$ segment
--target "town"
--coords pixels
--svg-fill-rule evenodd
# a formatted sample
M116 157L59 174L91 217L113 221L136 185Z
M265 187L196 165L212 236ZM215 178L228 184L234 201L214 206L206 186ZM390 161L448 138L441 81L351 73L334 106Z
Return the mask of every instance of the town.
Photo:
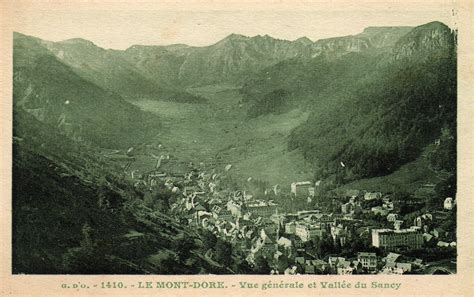
M456 264L455 199L447 196L442 205L426 207L419 197L405 197L397 193L368 192L362 189L352 189L326 195L321 190L324 180L295 182L287 187L288 193L279 184L258 193L252 193L246 190L230 189L226 180L226 174L233 169L231 164L226 165L221 172L214 170L206 170L204 164L197 166L191 163L187 174L169 174L158 171L159 167L149 173L139 174L136 169L130 174L136 188L145 193L144 199L154 205L152 193L160 189L166 191L170 197L168 213L178 221L203 234L207 233L228 243L243 256L250 267L261 266L260 272L270 274L336 274L341 275L358 274L455 274ZM210 247L204 256L211 262L216 251ZM424 185L419 191L429 195L433 185Z

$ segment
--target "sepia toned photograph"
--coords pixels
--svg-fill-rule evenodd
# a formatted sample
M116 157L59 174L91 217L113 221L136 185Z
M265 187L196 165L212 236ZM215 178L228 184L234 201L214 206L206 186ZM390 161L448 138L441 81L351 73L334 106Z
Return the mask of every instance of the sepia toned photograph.
M41 9L41 3L25 7L12 32L12 184L11 273L15 275L59 274L88 275L374 275L448 275L457 273L457 193L458 93L457 58L458 46L457 9L443 2L412 10L392 3L373 10L361 6L351 8L352 14L323 3L311 10L229 9L107 9Z

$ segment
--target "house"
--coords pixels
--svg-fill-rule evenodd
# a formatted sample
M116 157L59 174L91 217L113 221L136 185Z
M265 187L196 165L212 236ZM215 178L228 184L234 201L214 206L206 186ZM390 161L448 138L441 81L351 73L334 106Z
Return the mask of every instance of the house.
M311 260L312 265L314 266L317 271L321 272L325 272L328 267L329 267L329 263L328 263L325 261L318 259L314 260Z
M274 186L273 185L273 189L274 195L278 196L281 192L280 186L278 184Z
M235 201L229 200L226 205L227 210L230 211L232 215L236 217L240 217L242 214L241 210L241 206L234 202Z
M291 185L291 193L296 197L305 196L305 197L309 195L309 189L311 186L311 182L307 181L303 181L305 182L293 182Z
M233 215L232 215L231 211L227 210L221 210L219 214L218 215L219 218L226 221L229 221L233 219Z
M349 261L344 261L346 260L337 263L337 274L340 275L348 275L353 273L354 268L352 267L351 266L351 262Z
M439 241L437 244L438 247L450 247L450 244L446 242L443 241Z
M385 262L388 263L395 263L396 261L401 255L396 253L390 252L384 259Z
M378 274L390 275L394 274L397 275L401 275L403 274L403 270L399 268L393 267L384 267L382 271Z
M341 212L345 214L352 213L354 213L354 204L350 202L348 202L346 203L341 205Z
M416 248L420 248L423 243L423 237L420 228L412 227L408 229L392 230L394 229L372 229L372 245L375 247L384 248L405 247Z
M402 225L404 221L402 220L396 220L392 223L394 224L394 229L396 230L400 230Z
M343 257L334 257L330 256L328 260L329 265L332 267L336 267L337 263L344 261L345 261L345 258Z
M353 260L352 262L352 266L354 269L353 274L355 270L358 273L356 274L361 274L363 271L364 273L362 263L357 260Z
M357 197L351 197L347 203L341 205L341 212L344 214L353 214L357 212L360 212L362 208L361 207L360 203L355 201L355 198Z
M396 219L397 221L398 216L399 215L395 213L391 213L387 215L387 221L390 222L395 222Z
M411 272L412 268L412 267L411 263L396 263L396 268L400 269L404 272L402 273Z
M289 267L284 270L284 274L287 275L295 275L297 272L297 267L295 266L291 266L293 267Z
M432 240L433 238L433 236L432 235L427 233L423 233L423 238L425 242L428 242Z
M313 260L306 260L305 263L305 274L312 274L325 272L326 268L329 267L329 264L322 260L317 259Z
M384 201L382 205L382 209L383 208L387 210L392 211L394 208L394 203L391 201Z
M377 257L375 253L363 252L359 252L357 256L357 260L363 265L361 266L367 269L367 270L372 271L376 269L377 265Z
M306 260L304 268L304 273L307 274L315 274L315 267L316 266L312 265L311 260Z
M364 200L369 201L378 199L382 198L382 193L378 192L366 192L364 195Z
M304 222L299 221L296 225L295 231L295 235L299 237L303 242L306 242L311 240L317 237L321 238L325 232L325 229L321 228L321 224L311 224Z
M452 197L447 197L444 201L444 209L447 210L452 210L455 204L455 202Z
M341 224L337 224L339 225L332 225L330 229L331 235L334 241L339 240L342 247L343 246L344 246L346 242L347 232L347 227L345 227Z
M307 217L306 220L313 223L317 223L321 225L321 228L329 229L330 225L333 223L334 219L334 217L330 214L319 213L317 214L312 214Z
M438 238L446 236L446 231L441 228L436 228L432 230L431 233L435 238Z
M251 213L253 215L264 217L268 217L276 213L277 209L277 204L276 204L271 201L260 201L258 200L254 202L246 204L242 209L247 212Z
M296 223L294 222L290 222L285 224L285 233L288 234L295 234L296 230Z
M433 220L433 218L432 214L428 213L424 214L415 218L414 221L414 226L421 227L425 226L425 225Z
M280 239L278 239L277 244L281 246L286 249L288 249L292 247L292 243L289 239L284 237L280 237Z
M299 219L303 219L310 216L318 214L319 214L322 212L318 209L315 209L311 210L306 210L298 211L296 214L297 218Z
M424 260L417 258L411 263L415 266L422 266L423 261Z
M276 260L280 259L278 258L284 254L280 251L276 250L274 254L274 259Z
M377 207L372 207L371 210L374 215L378 215L385 216L389 213L389 211L381 206L375 206Z
M305 258L303 257L296 257L295 259L295 263L297 264L304 265L305 263Z

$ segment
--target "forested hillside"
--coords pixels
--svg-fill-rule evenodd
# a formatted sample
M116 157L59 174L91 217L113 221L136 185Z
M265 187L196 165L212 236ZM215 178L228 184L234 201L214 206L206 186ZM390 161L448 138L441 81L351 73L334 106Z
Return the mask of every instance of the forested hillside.
M48 124L74 139L81 140L104 147L123 147L139 142L158 133L159 121L157 117L142 111L135 106L127 102L119 95L103 89L75 73L71 68L60 61L50 52L40 45L40 40L25 36L17 35L14 41L14 96L13 101L15 108L23 109L33 115L40 121ZM19 125L24 124L18 121Z
M170 192L153 193L153 199L157 204L160 200L163 206L162 211L150 208L142 191L136 189L120 175L120 169L107 162L94 148L71 140L55 131L54 127L43 124L22 110L16 110L14 115L13 148L13 265L13 273L54 274L74 273L79 274L153 274L226 273L226 269L215 262L211 264L198 255L205 253L200 234L185 228L174 219L165 214L175 196Z
M336 174L341 182L367 177L380 176L393 172L402 165L417 158L425 147L441 137L441 130L455 138L456 116L456 54L454 33L443 24L435 22L415 28L392 44L391 50L351 53L336 59L319 58L307 63L300 60L288 60L262 71L258 77L250 79L241 89L249 105L249 116L255 116L276 113L293 108L308 108L313 112L306 122L294 130L289 140L289 149L299 148L308 160L314 164L316 179L324 178ZM450 150L444 154L455 155L455 150ZM452 172L454 168L445 168Z

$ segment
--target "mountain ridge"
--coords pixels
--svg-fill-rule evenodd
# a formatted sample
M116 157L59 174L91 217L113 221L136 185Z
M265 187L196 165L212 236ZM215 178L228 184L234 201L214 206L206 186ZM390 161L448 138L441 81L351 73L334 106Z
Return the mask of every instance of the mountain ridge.
M301 37L293 41L275 38L268 35L247 36L233 33L210 45L198 47L184 44L174 45L133 45L125 50L113 50L100 48L92 42L79 38L75 38L57 42L44 42L47 47L71 66L75 67L78 73L104 88L112 91L116 91L126 97L135 94L148 97L157 94L171 92L176 88L182 88L187 86L211 84L225 81L240 84L245 77L252 75L264 68L285 60L294 58L305 59L312 59L322 55L336 58L351 52L359 52L392 46L410 27L367 27L363 32L352 35L321 39L314 41L306 37ZM120 79L120 76L127 77L136 77L136 83L127 83L126 79ZM103 73L113 76L116 83L109 82ZM84 55L84 51L89 51L88 55Z

